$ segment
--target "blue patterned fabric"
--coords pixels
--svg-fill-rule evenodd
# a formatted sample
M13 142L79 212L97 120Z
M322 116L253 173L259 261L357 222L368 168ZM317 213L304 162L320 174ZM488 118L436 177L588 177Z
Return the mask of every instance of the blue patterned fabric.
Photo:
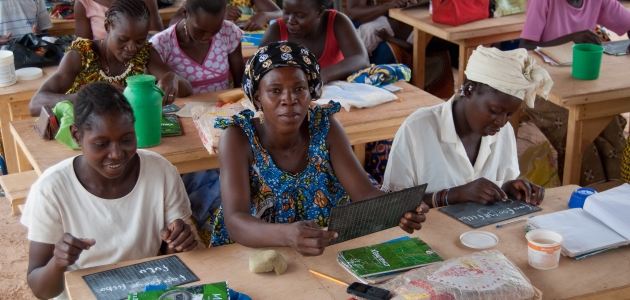
M306 220L314 220L320 226L324 227L328 225L329 216L331 208L341 204L350 202L349 197L339 182L331 167L329 152L326 146L326 139L330 125L328 116L337 112L341 109L340 104L331 101L328 105L309 108L309 123L310 141L308 159L308 164L305 170L298 174L291 174L279 169L274 163L270 155L261 145L252 122L254 114L251 110L246 110L230 118L217 119L215 127L225 129L230 126L240 126L248 137L254 157L250 170L251 207L251 215L270 223L290 223ZM214 219L214 226L211 244L215 246L232 243L224 224L222 206L220 206Z
M351 75L347 78L347 82L361 83L378 86L395 82L399 80L409 81L411 77L411 70L406 66L402 64L387 64L385 65L375 65L359 71Z

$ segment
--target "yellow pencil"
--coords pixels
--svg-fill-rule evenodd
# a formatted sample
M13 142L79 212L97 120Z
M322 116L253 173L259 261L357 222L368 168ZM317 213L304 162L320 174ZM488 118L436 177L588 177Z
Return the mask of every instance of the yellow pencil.
M313 270L308 270L312 273L316 275L320 276L324 278L332 281L339 284L343 285L348 286L348 284L342 281L329 276L318 272Z

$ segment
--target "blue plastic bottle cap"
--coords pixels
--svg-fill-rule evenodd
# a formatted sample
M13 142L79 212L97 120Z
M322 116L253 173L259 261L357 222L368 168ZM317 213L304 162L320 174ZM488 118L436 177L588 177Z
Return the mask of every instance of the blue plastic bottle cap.
M597 193L594 189L590 188L578 188L573 192L571 196L568 204L569 208L582 208L587 197L589 196Z

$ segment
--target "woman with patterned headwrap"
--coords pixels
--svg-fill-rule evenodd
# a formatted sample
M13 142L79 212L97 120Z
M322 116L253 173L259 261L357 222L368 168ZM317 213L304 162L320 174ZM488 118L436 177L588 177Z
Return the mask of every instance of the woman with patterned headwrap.
M472 53L465 72L468 79L464 83L461 95L455 95L446 103L418 110L408 118L397 132L387 166L383 186L384 190L400 190L428 182L428 191L423 202L434 207L472 201L487 205L509 197L523 200L536 205L541 203L544 197L544 189L525 180L515 180L519 174L515 135L508 119L520 108L523 101L529 106L533 106L537 89L541 87L545 99L553 84L547 71L537 65L524 49L503 52L495 48L485 48L480 46Z
M313 54L300 44L284 41L271 43L261 48L247 61L243 83L244 91L257 108L260 117L255 119L253 111L247 110L230 118L217 121L216 127L225 129L219 144L219 160L221 167L221 178L222 204L215 219L212 244L216 246L234 241L249 247L289 246L304 255L319 255L336 233L320 228L327 226L331 208L344 202L364 200L385 194L373 186L355 157L342 127L333 114L339 111L341 105L332 102L326 106L310 107L310 102L320 96L322 85L319 63ZM423 213L429 209L423 204L414 212L407 213L401 218L399 226L409 233L420 228L425 219Z

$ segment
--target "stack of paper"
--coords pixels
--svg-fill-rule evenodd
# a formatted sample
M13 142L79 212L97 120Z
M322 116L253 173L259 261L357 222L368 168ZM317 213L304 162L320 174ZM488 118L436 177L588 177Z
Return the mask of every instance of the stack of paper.
M598 194L592 195L587 198L583 209L577 208L534 217L529 220L530 225L536 228L548 229L558 232L564 237L562 253L566 256L579 258L610 249L630 244L630 195L630 185L626 184Z

